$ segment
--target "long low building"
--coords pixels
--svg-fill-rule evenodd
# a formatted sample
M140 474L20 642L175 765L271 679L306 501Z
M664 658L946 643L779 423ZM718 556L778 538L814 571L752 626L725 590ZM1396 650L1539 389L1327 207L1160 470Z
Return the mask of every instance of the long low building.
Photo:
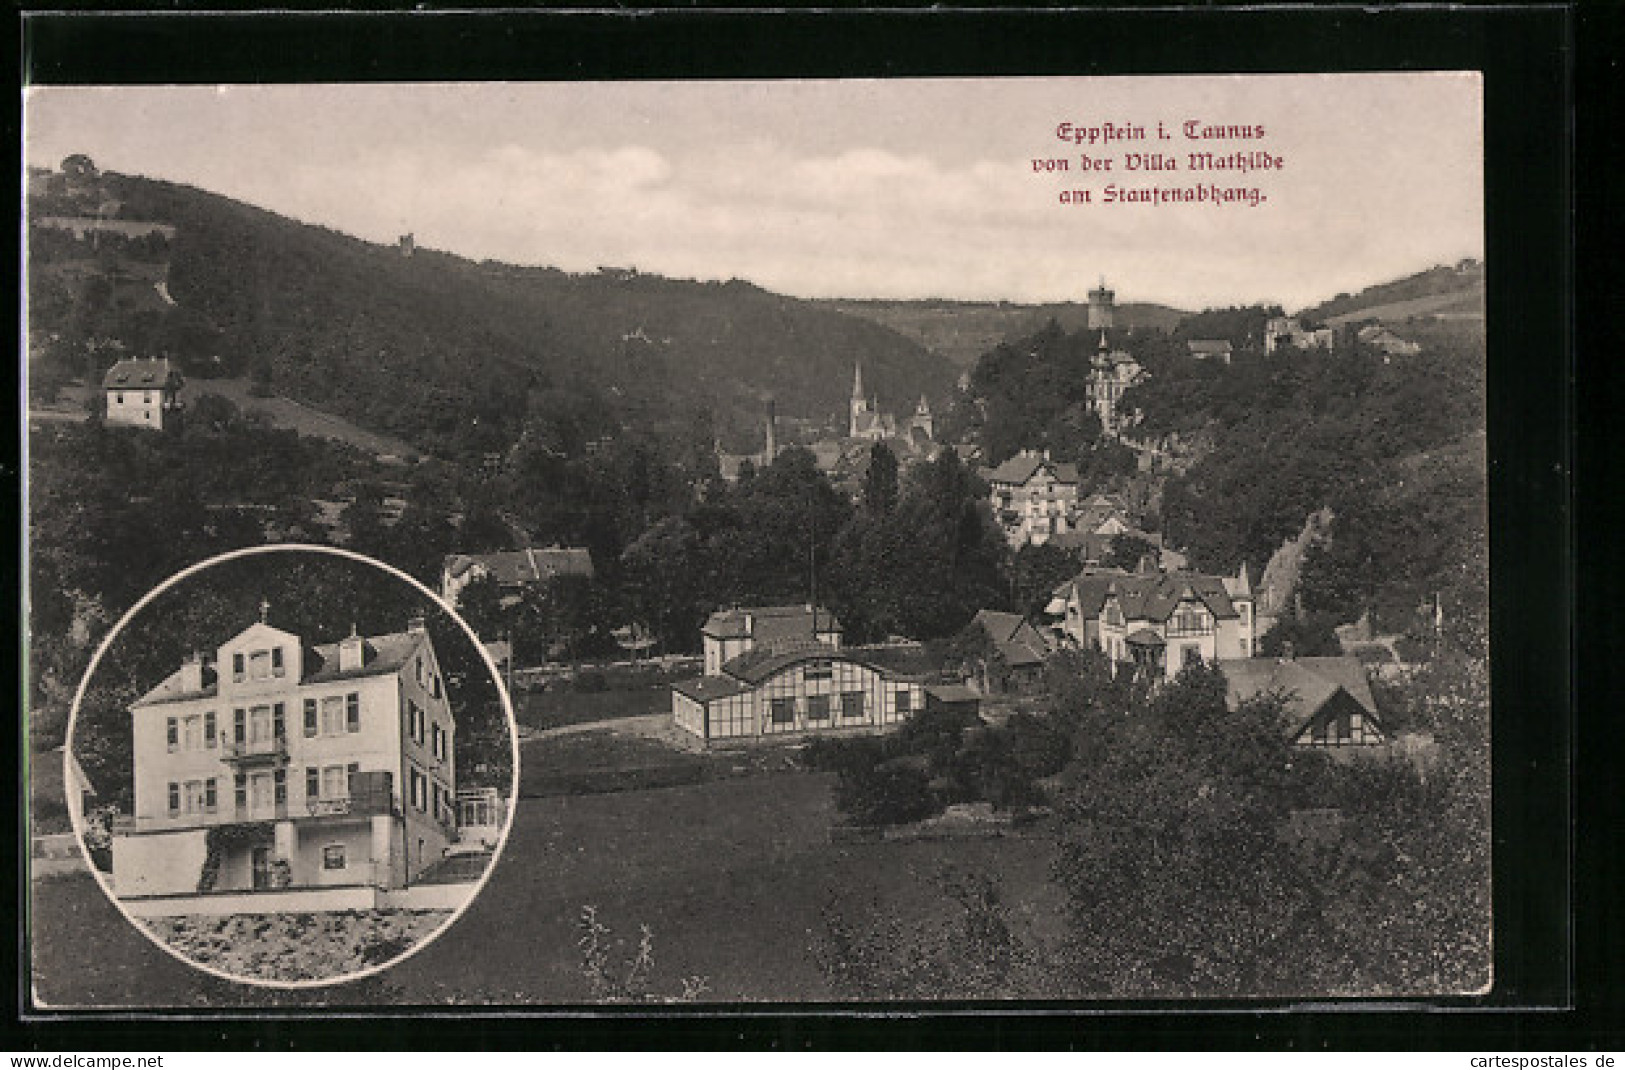
M927 703L927 689L924 677L896 673L856 650L839 649L809 642L788 648L755 650L729 660L718 673L672 684L673 719L678 727L705 741L728 740L744 742L755 738L851 730L873 731L901 723Z

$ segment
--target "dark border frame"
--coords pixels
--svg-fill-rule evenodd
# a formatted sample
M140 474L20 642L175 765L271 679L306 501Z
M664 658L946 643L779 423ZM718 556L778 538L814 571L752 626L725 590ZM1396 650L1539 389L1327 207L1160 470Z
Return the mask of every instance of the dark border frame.
M143 10L23 13L19 76L24 83L95 83L965 76L1474 69L1486 72L1486 260L1489 276L1490 472L1495 780L1496 984L1489 997L1374 1005L1352 1000L1283 1013L1279 1004L875 1008L831 1015L816 1006L728 1011L491 1017L469 1007L456 1018L221 1019L174 1015L32 1021L16 1041L61 1050L111 1046L263 1045L273 1048L467 1046L822 1048L1076 1047L1518 1047L1618 1040L1620 995L1605 956L1618 942L1617 906L1603 920L1604 941L1577 945L1572 892L1610 898L1601 852L1574 857L1574 469L1573 68L1579 13L1572 5L1514 7L1123 7L1108 9L739 11L664 9L530 12L429 9L265 14Z

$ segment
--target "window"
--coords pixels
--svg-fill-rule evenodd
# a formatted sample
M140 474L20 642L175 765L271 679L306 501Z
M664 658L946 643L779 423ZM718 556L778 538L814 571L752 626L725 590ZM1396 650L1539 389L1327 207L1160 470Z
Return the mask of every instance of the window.
M276 740L281 741L286 740L285 709L285 704L280 702L273 705L273 735Z
M203 812L205 800L204 784L202 780L190 780L184 784L184 809L187 814L198 814Z
M1212 619L1200 606L1184 605L1176 612L1170 631L1176 634L1206 634L1212 631Z
M170 782L167 787L167 803L168 813L173 816L179 813L181 804L180 785L175 782Z
M269 679L271 675L271 667L270 652L265 650L251 652L248 661L248 678L255 681Z
M346 731L350 733L358 733L360 729L360 710L359 693L353 692L346 695L345 704Z
M843 718L862 718L865 713L865 696L863 692L846 692L841 697L841 712Z
M201 734L202 728L201 717L197 715L191 715L182 719L182 749L192 751L200 749L202 740Z
M124 402L124 396L123 392L115 392L115 403L122 405Z
M321 734L325 736L342 734L345 730L345 702L343 696L333 696L321 700Z
M150 404L152 400L152 395L151 391L143 391L143 404Z
M242 682L245 678L245 655L241 652L237 652L233 654L233 676L234 682Z
M271 706L258 706L250 709L249 714L249 738L251 743L268 743L272 740L273 725Z
M432 697L437 698L442 697L441 684L441 679L437 673L431 673L430 678L430 689Z
M166 728L167 750L172 753L178 749L179 741L178 719L174 717L169 717L166 721Z
M307 766L305 774L305 792L307 799L318 799L321 795L320 770L313 766Z
M789 724L794 721L795 705L795 699L787 698L772 698L770 706L770 716L773 724Z
M344 844L331 844L323 847L323 869L329 871L346 869L346 850Z
M303 705L303 715L304 737L309 738L315 737L318 732L318 704L315 698L306 698Z
M1240 644L1243 657L1252 657L1252 643L1250 639L1242 638Z
M204 784L204 810L209 813L215 813L218 807L218 786L216 778L208 778Z
M237 808L242 811L247 808L248 798L248 779L246 774L239 773L234 776L234 801Z
M285 669L283 655L283 649L279 647L271 649L271 672L274 677L283 677L285 674Z
M911 708L911 692L905 688L894 692L894 712L900 715L909 713Z
M238 708L233 710L234 732L234 742L239 745L245 743L247 737L246 726L246 713L244 709Z
M345 765L330 765L323 768L321 772L321 785L322 797L330 799L341 799L348 796L348 784Z
M821 721L828 720L830 710L829 695L813 695L807 697L807 716L808 720Z
M415 658L415 674L416 680L420 687L424 684L424 673L423 660L421 654Z
M1243 625L1247 625L1250 620L1251 606L1245 603L1238 605L1240 620Z
M205 712L203 721L204 731L204 744L207 749L214 749L217 745L217 721L215 711Z
M354 795L356 791L356 779L359 774L359 763L351 762L346 767L345 790L346 795Z
M1182 666L1188 666L1201 663L1202 659L1200 647L1194 644L1186 644L1182 646Z
M431 726L432 753L436 759L445 760L446 756L446 744L447 734L440 724L436 723Z
M827 660L817 660L809 663L804 670L804 679L809 681L818 680L828 680L832 678L832 663Z
M427 781L423 774L414 768L411 772L411 800L414 807L421 812L427 809Z

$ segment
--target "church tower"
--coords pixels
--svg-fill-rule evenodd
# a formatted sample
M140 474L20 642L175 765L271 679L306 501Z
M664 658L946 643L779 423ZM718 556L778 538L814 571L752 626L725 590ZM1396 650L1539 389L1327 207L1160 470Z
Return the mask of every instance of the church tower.
M911 429L919 429L927 440L934 440L933 417L926 397L922 394L910 423Z
M864 394L860 361L855 365L854 382L849 409L849 437L857 438L866 431L871 421L865 418L871 413L870 403Z
M1088 314L1088 327L1089 331L1113 329L1114 324L1114 292L1107 288L1103 275L1098 287L1088 292L1089 305Z

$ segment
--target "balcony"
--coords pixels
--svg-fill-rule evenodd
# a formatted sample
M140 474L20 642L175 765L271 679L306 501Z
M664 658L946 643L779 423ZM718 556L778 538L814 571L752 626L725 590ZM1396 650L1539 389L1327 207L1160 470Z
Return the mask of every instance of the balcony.
M370 817L376 815L391 815L397 812L392 794L387 788L383 790L361 790L342 797L309 799L305 803L305 815L314 818Z
M222 745L222 760L242 765L259 764L285 764L288 760L288 749L286 737L281 735L268 738L243 740L225 739Z

